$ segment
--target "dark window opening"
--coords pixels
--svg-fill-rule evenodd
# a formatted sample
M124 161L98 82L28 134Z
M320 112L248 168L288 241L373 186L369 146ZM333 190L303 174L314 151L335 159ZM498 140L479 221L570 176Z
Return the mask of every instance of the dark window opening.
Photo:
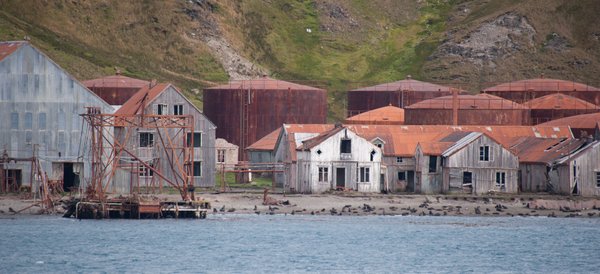
M184 115L183 109L183 105L179 104L180 105L174 105L173 108L173 115Z
M429 172L432 173L436 172L437 170L437 156L429 156Z
M490 161L490 147L486 145L487 146L480 146L480 153L479 157L480 161Z
M200 161L195 161L193 164L193 176L197 177L201 177L202 175L202 162Z
M372 152L371 150L370 157L370 161L374 161L374 157L376 153L374 150Z
M140 134L140 138L139 146L142 147L153 147L154 143L153 133L143 132L141 133Z
M194 132L193 135L193 147L201 147L202 145L202 133L196 132ZM187 133L187 147L191 147L192 146L191 141L192 143L192 133Z
M343 153L351 153L351 140L347 139L342 139L344 140L341 140L340 148L340 152Z
M397 174L399 182L400 181L405 181L406 179L406 172L402 171L403 172L398 172Z

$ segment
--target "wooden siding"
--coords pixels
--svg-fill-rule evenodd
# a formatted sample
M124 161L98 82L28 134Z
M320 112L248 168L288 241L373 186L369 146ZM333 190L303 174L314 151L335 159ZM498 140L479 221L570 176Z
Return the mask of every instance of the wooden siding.
M550 176L547 170L548 170L547 165L543 164L530 164L520 163L519 174L520 183L519 181L520 191L525 192L543 192L547 191L547 185L550 181Z
M567 195L576 194L587 197L600 196L600 189L597 185L596 178L596 172L600 172L600 142L597 142L590 147L586 148L564 164L557 167L552 171L553 186L555 187L557 193ZM576 182L578 187L578 191L574 193L574 189ZM572 173L575 168L577 174Z
M64 163L78 163L83 164L83 170L79 173L81 183L89 181L90 169L88 127L84 123L80 114L87 112L85 107L99 107L103 113L113 113L113 108L77 81L41 52L28 44L24 44L20 48L0 62L0 116L2 120L0 124L0 150L6 148L10 157L31 157L35 146L42 167L52 180L62 179L64 173L52 169L53 163L56 168L62 167ZM31 164L23 162L10 164L9 168L22 170L23 184L29 185ZM14 112L18 118L18 124L17 128L11 128L11 119ZM127 191L119 186L112 186L112 190ZM46 117L40 119L40 115Z

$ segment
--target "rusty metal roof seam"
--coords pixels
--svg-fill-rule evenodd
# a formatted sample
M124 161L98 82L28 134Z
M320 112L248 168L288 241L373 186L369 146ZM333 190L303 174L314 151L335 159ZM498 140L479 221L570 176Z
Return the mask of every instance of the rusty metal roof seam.
M545 78L535 78L533 79L528 79L510 82L503 83L483 89L483 92L518 92L533 91L531 92L540 91L558 91L556 92L564 91L600 91L598 88L573 81Z

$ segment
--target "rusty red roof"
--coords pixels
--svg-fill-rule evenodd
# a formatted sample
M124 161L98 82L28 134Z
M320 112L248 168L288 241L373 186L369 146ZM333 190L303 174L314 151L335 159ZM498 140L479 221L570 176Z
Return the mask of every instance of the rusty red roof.
M490 87L483 90L485 92L507 92L540 91L558 91L556 92L565 91L600 91L598 88L583 84L572 81L568 81L555 79L541 78L537 78L505 83Z
M463 94L457 95L458 105L460 110L471 109L527 109L527 107L512 101L489 94L484 94L472 95ZM453 109L453 96L449 95L426 100L411 105L405 108L407 109Z
M98 87L125 88L141 88L150 84L150 82L148 81L133 78L121 75L113 75L100 78L88 80L82 82L85 86L89 88Z
M170 86L172 85L168 83L162 83L154 85L153 87L146 86L142 88L137 92L118 109L115 113L115 115L131 115L140 114L144 108L151 104L151 102Z
M539 163L548 165L557 160L572 153L586 144L584 139L549 138L524 137L515 138L510 148L518 157L520 163Z
M563 94L557 93L536 98L526 102L522 104L532 109L557 109L580 110L587 110L600 109L600 107L588 102L578 98Z
M345 125L351 130L360 136L370 141L380 137L385 143L383 149L383 154L387 156L410 157L414 156L415 148L418 143L436 142L446 137L449 138L459 138L461 134L456 132L480 132L485 134L508 149L516 137L565 138L574 138L569 127L535 126L461 126L439 125ZM309 133L320 134L328 131L334 128L334 124L296 124L290 125L286 124L285 126L289 133ZM276 140L270 142L262 139L250 147L255 149L260 148L260 150L274 150Z
M309 139L302 142L302 144L301 148L304 149L310 149L332 136L344 129L345 127L341 126L337 126L325 132L319 134L319 135Z
M595 125L600 122L600 113L593 113L589 114L585 114L572 116L554 120L537 125L540 126L568 126L572 128L583 129L593 129L597 126Z
M258 79L246 80L237 80L231 81L227 84L217 86L208 88L205 90L236 90L241 89L264 90L320 90L324 91L325 90L305 85L274 79L267 77L263 77Z
M445 91L450 92L452 88L450 87L435 84L416 80L408 78L408 79L398 81L394 82L381 84L373 86L360 88L352 90L349 92L362 91L418 91L416 92L425 91Z
M345 123L350 124L392 124L399 125L404 124L404 110L398 107L390 105L372 110L350 117L345 120Z
M1 61L5 58L10 55L23 45L29 43L25 41L7 41L5 42L0 42L0 61Z

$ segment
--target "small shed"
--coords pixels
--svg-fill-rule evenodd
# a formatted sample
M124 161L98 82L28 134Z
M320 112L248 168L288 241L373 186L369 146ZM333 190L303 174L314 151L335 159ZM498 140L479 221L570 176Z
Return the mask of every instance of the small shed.
M215 139L216 159L216 167L218 171L225 170L232 170L233 168L238 162L239 149L237 145L228 142L224 139L220 138Z
M538 124L561 118L577 115L600 112L600 107L578 98L563 94L557 93L552 94L536 98L526 102L523 104L531 109L531 118L532 124Z
M411 105L405 108L405 124L412 125L530 125L530 111L526 106L495 96L484 94L477 95L467 95L445 96L427 100Z

